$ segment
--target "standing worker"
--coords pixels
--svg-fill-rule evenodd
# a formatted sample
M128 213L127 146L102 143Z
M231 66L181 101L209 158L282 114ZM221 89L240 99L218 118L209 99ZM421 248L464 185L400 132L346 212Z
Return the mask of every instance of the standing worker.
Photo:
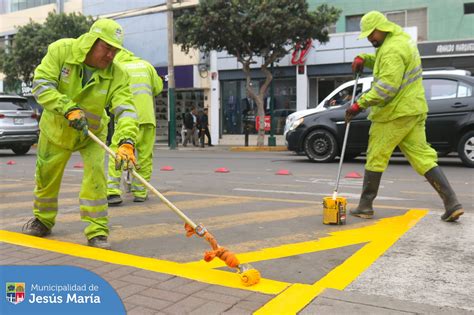
M123 31L119 24L109 19L99 19L91 27L89 31L76 39L61 39L51 44L40 65L36 68L33 83L33 93L37 101L44 109L40 125L41 132L38 144L35 180L36 184L34 192L35 197L33 211L35 217L28 221L23 228L24 232L34 236L43 237L50 234L58 211L58 196L64 169L72 153L79 151L84 163L84 174L79 198L81 219L89 224L84 230L89 246L109 249L110 245L107 238L109 233L106 195L105 150L87 136L87 128L105 142L109 118L105 111L106 105L115 116L117 128L116 135L120 140L117 152L117 163L126 167L135 164L134 145L138 128L137 117L129 84L129 76L122 68L113 63L116 52L122 49Z
M115 60L130 74L130 84L138 117L139 128L136 145L138 164L140 167L137 171L145 180L149 181L152 173L152 164L156 125L154 97L162 91L163 87L163 82L152 65L146 61L136 56L128 50L123 50L117 54ZM113 160L109 158L108 173L107 198L109 205L117 205L123 202L121 196L122 193L120 185L122 170L117 170ZM147 198L147 192L145 186L133 177L131 190L134 196L133 202L144 202ZM120 135L117 136L113 135L111 149L116 148L120 140Z
M442 221L450 222L455 221L464 213L463 208L458 199L447 178L437 164L437 152L426 142L425 125L428 109L422 82L422 70L420 58L416 43L397 25L389 21L381 12L371 11L363 16L360 23L361 33L359 38L367 38L376 49L376 54L362 54L356 57L352 64L352 72L360 74L365 66L373 69L374 82L371 89L346 110L346 123L364 109L371 107L369 118L372 122L369 134L369 140L363 185L361 197L358 207L350 211L352 215L364 218L371 218L374 213L372 204L377 194L382 174L386 168L394 149L398 146L415 170L426 178L443 200L445 212L441 217Z

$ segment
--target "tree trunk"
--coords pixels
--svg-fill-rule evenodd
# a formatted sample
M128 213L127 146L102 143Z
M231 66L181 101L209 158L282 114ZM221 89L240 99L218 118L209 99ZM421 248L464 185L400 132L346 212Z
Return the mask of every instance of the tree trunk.
M259 126L257 140L257 146L260 147L264 146L265 134L265 124L264 119L265 115L264 104L264 97L273 78L272 74L267 69L268 62L262 64L261 69L264 74L266 78L264 84L260 88L258 94L252 89L251 85L250 68L251 58L247 59L243 59L238 56L238 60L242 63L244 72L246 76L246 88L248 96L256 102L257 106L257 117L255 118L259 120ZM276 57L272 56L270 60L272 62Z

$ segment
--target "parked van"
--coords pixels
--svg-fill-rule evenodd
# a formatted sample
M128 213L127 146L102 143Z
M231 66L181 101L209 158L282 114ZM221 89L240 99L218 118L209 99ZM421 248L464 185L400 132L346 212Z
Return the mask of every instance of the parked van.
M355 80L352 80L340 85L318 104L315 108L298 111L288 116L286 120L284 131L285 143L286 141L286 135L289 130L297 127L298 122L302 118L309 115L326 110L329 108L336 108L348 102L352 96L353 88ZM431 69L423 71L423 74L450 74L471 76L470 71L451 68L443 68L439 69ZM358 95L369 90L373 81L373 76L359 78L356 93Z

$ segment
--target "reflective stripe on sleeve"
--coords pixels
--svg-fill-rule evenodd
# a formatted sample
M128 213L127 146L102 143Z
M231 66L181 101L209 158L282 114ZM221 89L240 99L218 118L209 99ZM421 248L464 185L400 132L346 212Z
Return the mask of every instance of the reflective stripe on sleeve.
M153 95L151 91L141 90L142 91L137 91L133 92L133 95L146 94L150 95L151 96Z
M144 87L149 89L150 90L152 89L151 85L144 83L140 83L138 84L133 84L132 83L131 88L139 88Z

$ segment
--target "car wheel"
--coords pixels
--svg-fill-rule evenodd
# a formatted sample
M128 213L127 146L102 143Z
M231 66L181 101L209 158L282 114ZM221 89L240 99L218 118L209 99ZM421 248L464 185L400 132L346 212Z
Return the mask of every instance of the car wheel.
M30 150L31 146L32 145L17 145L11 148L14 153L18 155L23 155L27 153Z
M469 167L474 167L474 130L471 130L466 133L461 139L458 145L458 153L464 165L468 166Z
M329 131L323 130L314 130L305 138L304 145L304 149L307 156L311 161L316 162L329 162L333 161L335 157L338 150L336 141L333 135Z

